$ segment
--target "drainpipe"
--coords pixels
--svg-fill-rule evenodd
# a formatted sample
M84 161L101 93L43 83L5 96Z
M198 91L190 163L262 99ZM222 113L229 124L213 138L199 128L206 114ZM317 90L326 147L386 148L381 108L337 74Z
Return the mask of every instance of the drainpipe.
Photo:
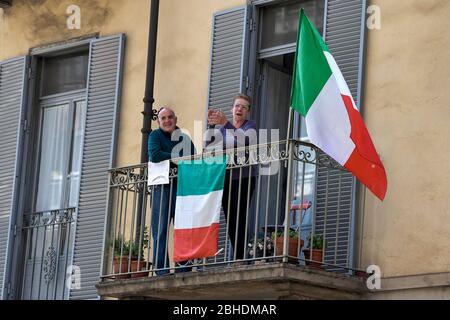
M149 30L146 74L145 95L143 99L144 104L143 121L141 132L142 133L141 148L140 163L148 163L148 136L151 132L151 121L157 119L156 114L157 110L153 110L154 96L154 79L156 55L157 33L158 22L159 0L151 0L150 17ZM142 218L143 212L141 211L146 209L144 202L146 193L145 191L147 187L145 182L143 182L141 191L138 196L136 224L135 239L139 239L143 234ZM143 169L141 169L140 176L143 177Z
M151 0L151 2L149 32L148 44L146 77L145 94L143 101L144 102L143 123L141 131L142 135L141 150L140 163L148 163L148 136L151 131L151 121L156 119L156 110L153 110L154 96L153 98L154 90L154 82L155 64L156 54L157 32L158 22L159 0Z

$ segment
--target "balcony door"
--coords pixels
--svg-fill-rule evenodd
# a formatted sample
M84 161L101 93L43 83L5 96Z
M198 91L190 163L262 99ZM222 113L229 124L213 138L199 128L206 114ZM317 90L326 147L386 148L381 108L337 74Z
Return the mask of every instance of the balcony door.
M22 299L67 299L69 290L66 285L67 271L71 263L73 253L74 221L78 206L82 152L86 113L86 97L87 53L82 52L75 54L46 58L40 60L40 83L35 124L38 129L35 140L36 146L34 155L33 188L30 198L30 210L24 216L23 235L25 239L24 268L22 284Z
M256 120L260 129L278 129L278 139L273 136L269 138L273 141L290 138L308 141L307 135L304 124L304 118L294 111L292 119L289 119L290 106L290 97L294 60L295 56L299 11L303 7L321 34L323 29L324 1L301 0L287 3L274 1L260 7L255 17L259 22L256 50L256 78L258 82L256 88L257 108L253 109L253 116ZM285 212L287 188L287 167L281 165L274 174L279 174L270 178L266 176L261 177L260 195L262 199L268 199L267 204L258 210L259 224L282 225L285 218ZM314 201L315 177L315 168L311 165L306 165L301 162L294 162L292 180L293 186L292 203ZM312 227L312 210L304 212L302 223L302 238L306 238L306 234ZM300 227L300 215L292 211L291 221L292 227ZM288 138L288 121L291 120L291 133ZM265 190L277 190L277 186L281 190L273 194ZM280 207L275 208L278 202ZM258 226L259 230L264 226Z

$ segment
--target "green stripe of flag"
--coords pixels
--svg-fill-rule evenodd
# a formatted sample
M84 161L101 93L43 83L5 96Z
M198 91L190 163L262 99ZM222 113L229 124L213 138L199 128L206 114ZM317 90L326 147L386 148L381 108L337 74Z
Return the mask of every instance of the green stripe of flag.
M180 161L178 165L178 181L177 196L204 195L214 191L223 190L224 186L226 166L226 157L211 157L211 158L192 160Z
M329 51L320 34L305 14L303 9L301 9L299 21L299 28L297 36L297 44L294 68L294 72L291 93L291 107L304 116L305 116L322 89L332 74L332 72L322 51Z

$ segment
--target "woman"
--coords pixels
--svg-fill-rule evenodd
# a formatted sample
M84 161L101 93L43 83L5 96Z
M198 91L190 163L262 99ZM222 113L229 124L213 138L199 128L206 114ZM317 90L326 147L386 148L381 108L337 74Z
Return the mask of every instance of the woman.
M224 190L222 201L222 206L224 210L225 218L228 224L228 234L234 250L234 259L244 259L244 251L246 246L245 231L248 219L247 214L255 186L257 170L247 166L242 168L230 169L232 172L226 174ZM255 121L247 119L250 112L251 102L251 98L244 94L239 94L233 97L232 113L233 119L231 124L227 119L225 115L222 111L208 110L208 125L213 126L220 125L219 129L222 136L224 149L232 149L251 145L256 143L257 130Z

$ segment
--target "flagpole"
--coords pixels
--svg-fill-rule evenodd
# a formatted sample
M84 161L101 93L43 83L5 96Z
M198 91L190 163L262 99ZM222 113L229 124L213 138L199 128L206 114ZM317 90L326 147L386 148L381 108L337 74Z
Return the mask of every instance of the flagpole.
M288 248L289 234L291 222L289 212L290 214L290 207L292 195L291 187L292 189L292 183L293 155L293 144L290 140L291 136L292 124L291 124L293 117L293 109L289 108L288 126L286 142L286 146L288 158L287 178L286 195L286 201L284 221L284 228L283 251L283 256L282 261L286 263L288 262Z
M289 140L291 136L292 122L293 116L293 112L294 112L292 108L290 106L289 108L288 125L287 133L287 137L286 140Z

